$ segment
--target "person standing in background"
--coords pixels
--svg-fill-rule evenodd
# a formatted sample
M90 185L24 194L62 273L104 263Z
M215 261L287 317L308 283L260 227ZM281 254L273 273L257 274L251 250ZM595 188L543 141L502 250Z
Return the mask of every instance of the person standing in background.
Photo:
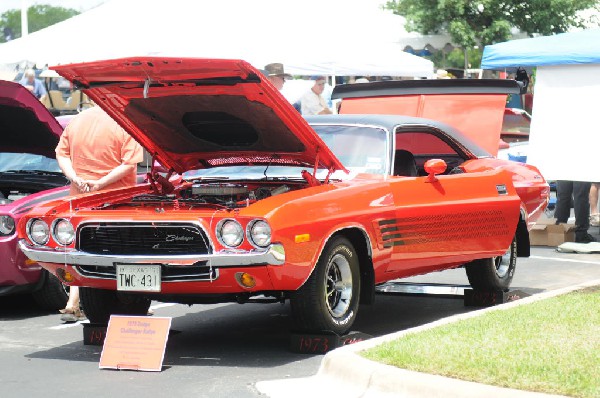
M333 114L332 110L327 105L325 100L322 95L326 82L326 78L323 76L318 76L314 78L314 85L300 98L301 108L301 113L303 116L312 115L316 115Z
M590 225L596 227L600 226L600 214L598 208L600 182L595 182L591 184L589 196L590 208Z
M65 176L71 181L70 196L88 192L131 186L136 185L137 173L137 164L143 160L143 149L124 129L97 105L80 113L72 119L61 136L59 143L55 150L58 163ZM85 318L80 308L79 299L79 290L77 286L70 286L68 305L61 311L61 320L65 322L74 322Z
M18 82L25 87L36 96L39 100L42 96L47 94L47 92L42 81L36 78L35 71L32 69L27 69L24 73L23 78Z
M280 91L282 90L284 85L285 81L293 77L289 74L285 73L283 64L279 63L270 63L264 67L264 72L270 82Z
M554 215L556 219L556 224L567 223L570 215L571 203L573 204L575 219L575 241L578 243L588 243L597 241L588 232L590 224L589 218L590 212L590 203L589 198L591 183L589 182L577 181L557 180L557 201Z

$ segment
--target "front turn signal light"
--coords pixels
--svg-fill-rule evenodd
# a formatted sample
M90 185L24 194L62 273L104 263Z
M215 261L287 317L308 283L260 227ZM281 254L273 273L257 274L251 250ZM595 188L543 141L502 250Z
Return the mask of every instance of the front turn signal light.
M56 271L57 278L58 277L62 282L69 283L76 281L74 277L71 273L64 269L60 268L59 267Z
M256 284L255 278L251 275L247 273L243 272L239 272L235 274L235 278L239 285L243 287L244 288L251 288L255 286Z

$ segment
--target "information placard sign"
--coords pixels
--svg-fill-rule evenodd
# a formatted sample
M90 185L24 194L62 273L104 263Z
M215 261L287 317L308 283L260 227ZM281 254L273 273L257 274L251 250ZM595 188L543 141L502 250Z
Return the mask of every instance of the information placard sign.
M112 315L109 320L99 364L100 368L124 369L144 371L161 371L171 323L171 317L124 316Z

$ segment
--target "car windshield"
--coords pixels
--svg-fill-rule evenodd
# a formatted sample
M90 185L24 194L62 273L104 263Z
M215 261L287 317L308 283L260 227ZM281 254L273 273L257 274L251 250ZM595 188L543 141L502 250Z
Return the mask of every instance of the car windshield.
M386 131L380 128L367 126L337 125L312 125L316 132L349 171L349 175L342 171L337 171L330 177L338 179L347 179L359 173L385 174L388 150L387 139L388 135ZM228 166L188 171L184 175L185 179L205 178L248 179L281 178L301 178L301 172L306 167L280 166ZM325 178L328 170L320 169L317 174L317 178Z
M57 172L61 172L61 170L56 159L46 157L42 155L23 153L12 153L0 152L0 172L15 171L34 171Z

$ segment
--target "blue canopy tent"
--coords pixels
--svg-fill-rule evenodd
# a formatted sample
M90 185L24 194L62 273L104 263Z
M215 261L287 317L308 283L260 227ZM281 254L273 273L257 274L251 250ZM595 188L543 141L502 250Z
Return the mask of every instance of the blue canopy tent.
M528 68L547 65L586 64L600 64L600 28L581 31L526 39L514 40L493 45L485 46L482 59L482 69L504 69L520 67Z
M600 173L597 168L598 149L600 145L600 113L597 106L600 93L600 29L589 30L517 40L486 46L483 53L482 69L511 70L520 67L528 69L536 68L534 96L527 162L538 167L547 180L600 181Z

